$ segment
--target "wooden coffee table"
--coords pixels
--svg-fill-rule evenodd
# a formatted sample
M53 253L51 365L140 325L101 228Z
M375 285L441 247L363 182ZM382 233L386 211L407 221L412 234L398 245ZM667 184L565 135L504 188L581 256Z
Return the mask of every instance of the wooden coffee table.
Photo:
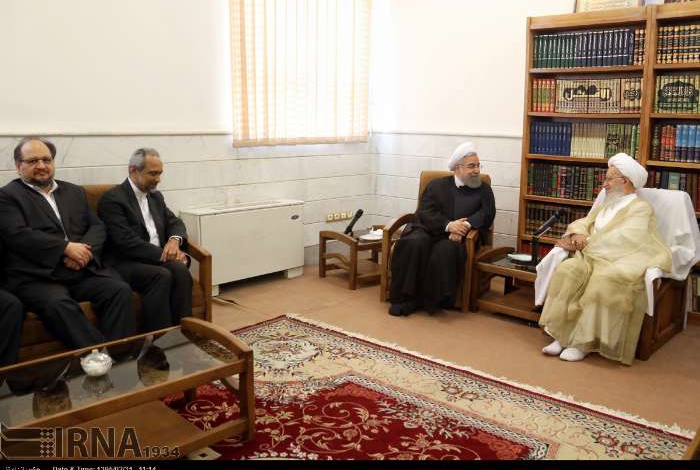
M472 275L472 283L470 307L471 311L484 310L499 313L527 320L536 323L540 316L540 309L534 305L534 289L533 285L537 275L534 266L520 265L510 260L507 255L514 252L514 248L506 247L501 247L483 251L477 257L474 271ZM495 276L504 278L502 290L492 289L491 281Z
M0 421L3 425L2 454L8 458L119 458L130 459L177 458L236 434L252 440L254 434L253 351L230 333L211 323L189 317L183 319L180 326L103 344L95 347L106 347L115 362L108 374L97 378L85 376L78 361L94 348L76 350L0 369ZM182 391L189 401L195 398L196 386L219 380L239 397L240 417L210 429L201 430L164 404L160 399ZM37 441L29 439L35 429L47 430L54 440L51 444L37 449ZM119 455L120 440L128 435L137 438L138 448L127 449L126 455ZM116 445L111 451L100 445L98 433L106 436L115 435ZM75 442L82 429L86 436L84 443L87 456ZM36 449L45 453L38 456Z

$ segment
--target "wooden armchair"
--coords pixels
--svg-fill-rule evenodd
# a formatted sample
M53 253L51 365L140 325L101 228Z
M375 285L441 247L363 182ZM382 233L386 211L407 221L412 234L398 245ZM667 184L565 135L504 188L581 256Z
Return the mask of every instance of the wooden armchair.
M382 246L382 260L380 268L380 299L383 303L389 299L389 292L391 269L391 260L396 242L399 238L404 226L408 223L415 220L415 213L401 215L390 227L384 227ZM471 285L471 275L478 252L493 245L493 229L489 228L484 238L487 242L477 250L477 244L479 236L479 230L471 229L465 238L467 257L462 284L457 288L456 305L464 312L469 311L469 304ZM418 204L426 187L432 180L454 174L450 171L430 170L421 171L418 198ZM490 184L491 180L490 176L482 173L481 178L482 182Z

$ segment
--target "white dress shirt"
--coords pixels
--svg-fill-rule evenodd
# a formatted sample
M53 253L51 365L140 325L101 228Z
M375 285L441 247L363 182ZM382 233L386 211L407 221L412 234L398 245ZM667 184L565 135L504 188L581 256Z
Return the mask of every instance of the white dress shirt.
M147 194L139 189L133 182L130 177L128 179L137 200L144 220L151 244L160 247L160 242L155 223L149 208Z
M594 226L596 231L602 230L615 216L618 212L627 206L637 198L637 193L632 193L622 197L616 201L608 205L601 210L596 217Z
M68 240L67 234L65 233L65 229L62 225L62 220L55 199L54 193L58 187L58 183L54 180L51 187L48 192L45 192L39 187L23 181L25 185L26 185L38 193L47 200L52 209L60 223L64 232L64 239Z

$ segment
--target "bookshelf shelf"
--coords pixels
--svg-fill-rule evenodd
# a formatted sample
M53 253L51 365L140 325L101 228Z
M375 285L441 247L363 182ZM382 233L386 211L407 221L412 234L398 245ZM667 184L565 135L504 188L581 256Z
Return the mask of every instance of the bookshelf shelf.
M564 156L547 155L539 154L527 154L525 159L532 160L553 161L565 163L581 163L588 164L607 165L607 158L590 158L586 157Z
M590 67L560 68L536 68L530 69L530 73L540 75L555 74L559 75L566 74L582 74L605 73L634 72L640 72L643 70L643 66L639 65L630 65L626 66L612 66Z
M668 167L672 168L685 169L700 170L700 163L681 162L667 161L647 160L647 166L660 167Z
M570 29L577 29L593 27L612 26L622 26L637 23L644 23L647 19L647 13L644 8L625 8L614 10L578 13L548 16L536 17L530 18L529 27L530 31L543 32L553 30L564 31Z
M533 117L544 117L567 118L603 119L622 119L639 120L642 114L638 113L566 113L544 112L528 112L528 116ZM696 119L700 119L700 115L696 115Z
M524 195L523 198L524 200L541 202L558 204L562 204L582 206L593 206L593 201L582 200L572 199L558 198L542 196L530 195Z
M542 236L543 237L539 237L540 244L541 243L552 244L556 244L558 240L558 239L552 237ZM529 234L523 234L521 239L528 241L532 241L533 236Z
M658 64L653 67L656 70L687 70L700 69L700 62L693 62L691 63L665 64Z
M696 113L651 113L649 118L656 119L666 119L687 120L700 120L700 114Z

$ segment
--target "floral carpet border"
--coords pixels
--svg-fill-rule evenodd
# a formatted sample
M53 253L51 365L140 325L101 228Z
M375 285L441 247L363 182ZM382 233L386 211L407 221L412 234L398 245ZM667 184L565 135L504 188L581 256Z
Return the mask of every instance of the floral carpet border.
M428 356L419 352L410 350L398 345L380 340L357 333L351 332L327 323L311 319L292 313L288 313L233 330L238 334L257 327L276 323L282 320L288 320L305 326L309 326L320 329L340 338L345 336L393 354L404 356L421 363L446 369L450 371L462 373L488 382L492 385L508 390L533 395L542 400L551 402L574 409L579 409L609 419L650 431L662 432L677 438L690 441L696 432L681 428L677 425L666 425L647 420L638 416L623 411L610 409L603 406L575 400L572 396L557 392L551 392L540 387L520 383L507 378L495 376L472 368Z

